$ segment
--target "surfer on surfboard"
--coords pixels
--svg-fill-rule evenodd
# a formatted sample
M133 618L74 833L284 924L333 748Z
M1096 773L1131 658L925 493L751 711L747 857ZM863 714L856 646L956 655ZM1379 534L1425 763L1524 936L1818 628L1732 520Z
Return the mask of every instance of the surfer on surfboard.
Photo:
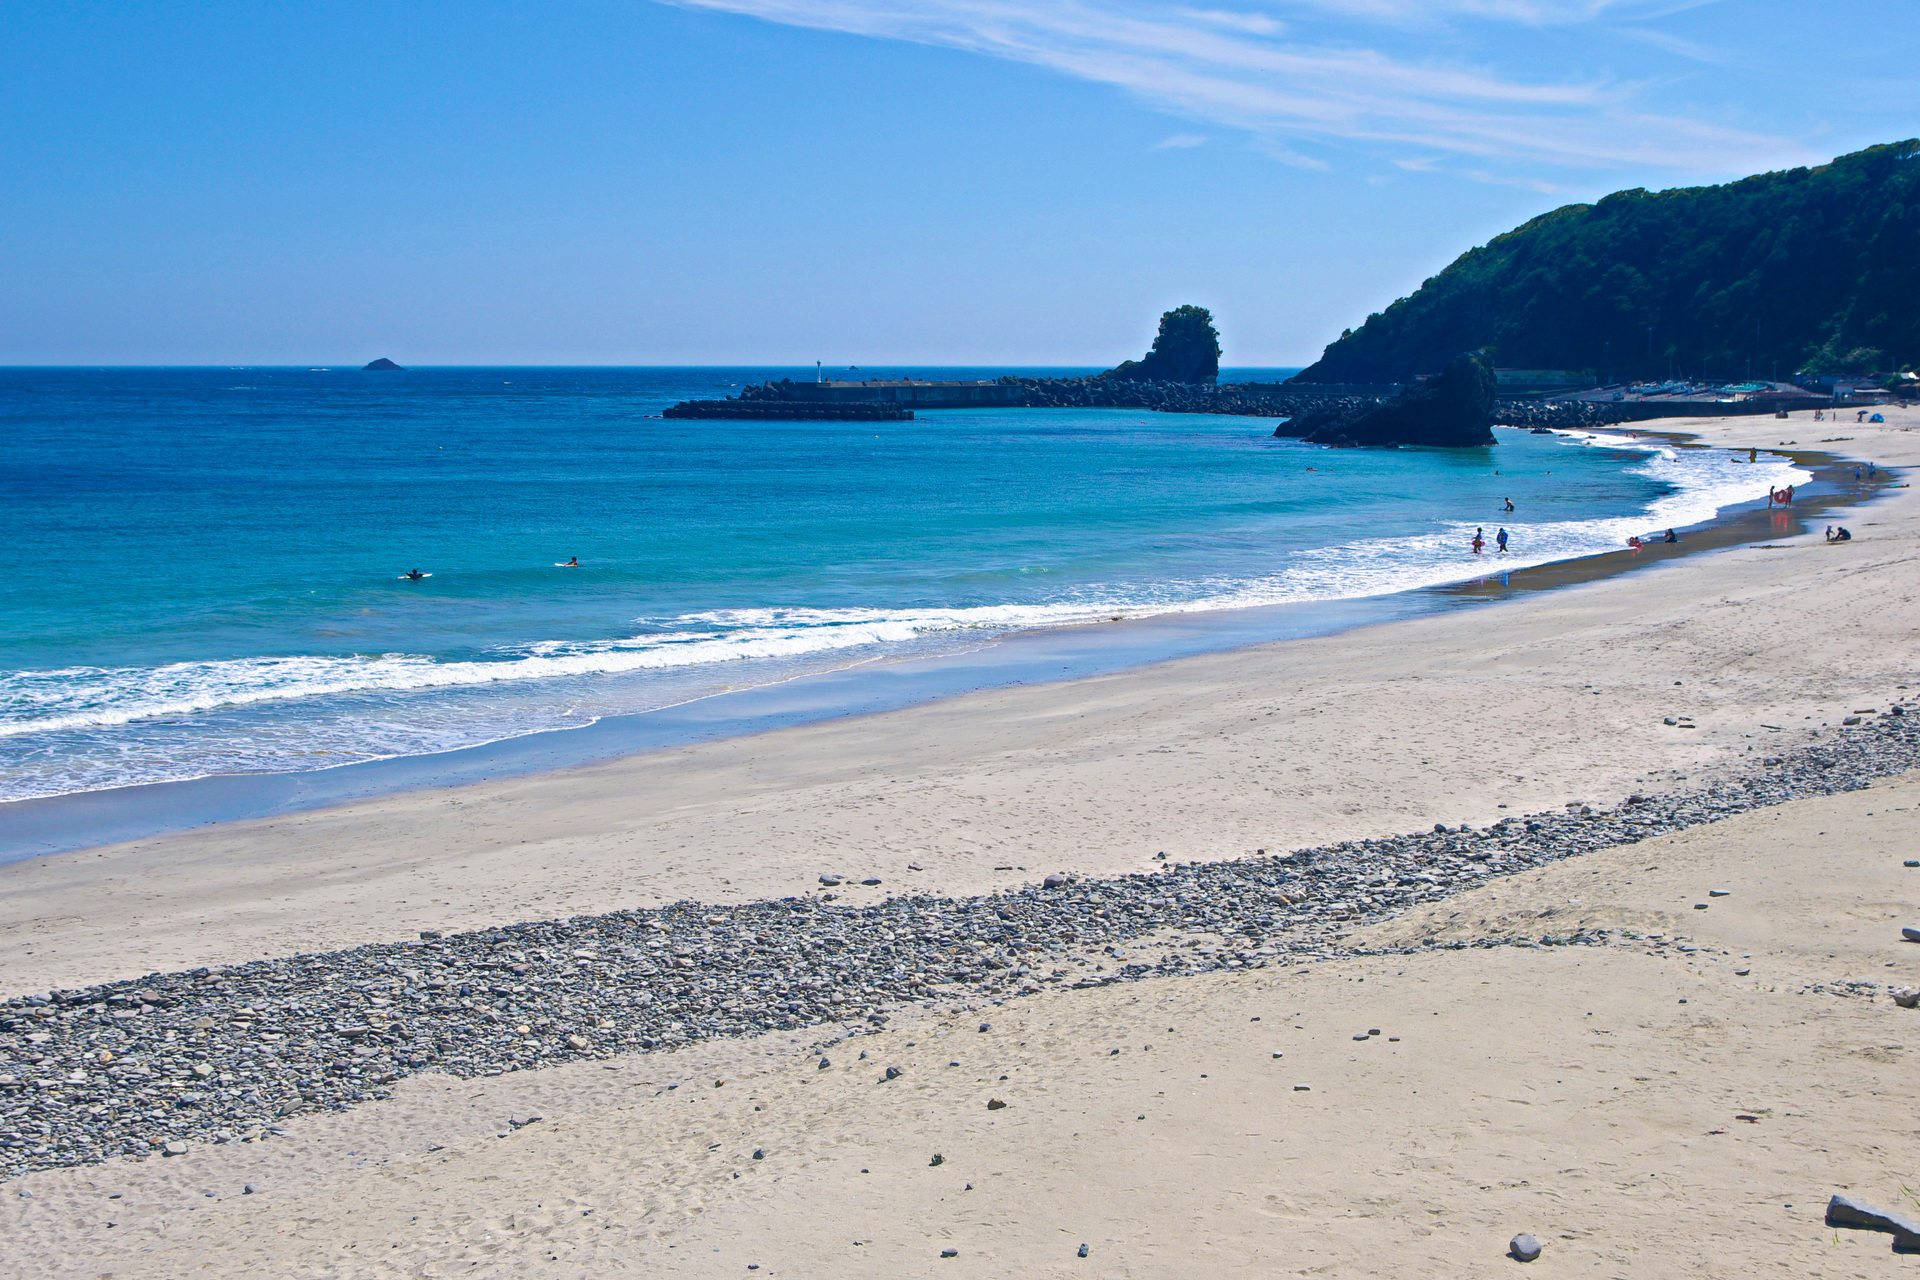
M417 581L432 576L430 573L424 573L417 568L413 568L401 576L402 580Z
M580 567L577 556L573 556L566 562L555 562L556 567Z

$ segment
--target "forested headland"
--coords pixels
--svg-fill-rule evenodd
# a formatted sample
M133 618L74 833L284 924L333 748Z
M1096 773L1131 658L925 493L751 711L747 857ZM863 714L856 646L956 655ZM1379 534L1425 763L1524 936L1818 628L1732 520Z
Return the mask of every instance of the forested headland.
M1466 253L1422 286L1331 343L1294 383L1386 383L1437 372L1462 350L1490 348L1502 367L1591 371L1606 382L1684 377L1729 380L1910 369L1920 360L1920 139L1848 154L1824 165L1764 174L1728 184L1654 192L1636 188L1547 213Z

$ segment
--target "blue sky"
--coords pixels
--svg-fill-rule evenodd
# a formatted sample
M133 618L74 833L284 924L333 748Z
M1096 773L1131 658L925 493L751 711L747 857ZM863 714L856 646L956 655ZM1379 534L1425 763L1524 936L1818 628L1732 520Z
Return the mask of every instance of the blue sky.
M1102 0L706 0L518 4L14 2L0 12L0 363L349 363L387 354L404 363L1093 364L1141 354L1163 309L1193 301L1216 311L1230 365L1294 365L1476 243L1544 210L1623 187L1688 185L1803 163L1920 132L1920 11L1905 3L1639 3L1634 0L1197 0L1191 5Z

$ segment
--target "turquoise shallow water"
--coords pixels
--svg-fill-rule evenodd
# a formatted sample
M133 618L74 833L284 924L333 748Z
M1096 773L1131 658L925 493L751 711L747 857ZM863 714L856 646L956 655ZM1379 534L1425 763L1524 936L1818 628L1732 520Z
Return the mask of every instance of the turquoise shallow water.
M1509 567L1590 554L1655 528L1694 523L1791 477L1785 460L1747 467L1706 451L1508 431L1488 450L1327 450L1271 437L1272 420L1100 410L945 411L887 424L683 422L650 417L667 403L801 370L435 369L380 375L350 369L0 370L0 509L10 533L0 583L0 800L223 773L293 770L471 745L870 660L976 646L1008 631L1109 617L1371 596L1478 576L1494 565L1468 548L1475 526L1512 533Z

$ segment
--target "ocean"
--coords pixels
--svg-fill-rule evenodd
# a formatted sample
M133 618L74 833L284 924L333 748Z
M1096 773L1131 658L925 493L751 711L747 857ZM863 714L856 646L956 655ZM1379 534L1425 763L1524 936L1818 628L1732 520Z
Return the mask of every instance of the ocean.
M1722 453L1612 435L1538 435L1503 428L1489 450L1331 450L1272 437L1273 419L1089 409L928 411L901 423L688 422L659 419L661 407L812 369L434 368L384 374L344 368L0 369L0 509L7 535L0 585L0 801L224 774L283 772L457 749L870 662L985 646L1012 632L1110 619L1376 597L1619 548L1628 536L1696 524L1805 475L1778 457L1747 466ZM863 369L939 378L1090 370ZM1469 539L1505 527L1512 551L1474 556ZM1227 370L1223 378L1273 380L1292 370Z

